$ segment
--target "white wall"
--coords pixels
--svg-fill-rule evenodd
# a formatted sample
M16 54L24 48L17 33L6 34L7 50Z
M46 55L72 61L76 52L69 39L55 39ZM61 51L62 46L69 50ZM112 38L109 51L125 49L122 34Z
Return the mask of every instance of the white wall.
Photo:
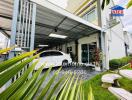
M128 33L129 45L129 49L132 50L132 33Z
M125 52L124 37L122 27L119 23L119 25L117 25L111 29L114 31L110 32L107 32L111 34L111 37L109 38L111 38L109 42L109 59L120 58L126 56Z
M124 36L126 44L130 47L129 48L127 51L128 51L128 54L132 54L132 34L127 32L124 32Z
M123 28L121 23L118 24L111 28L108 27L108 24L106 20L109 20L109 14L111 13L111 9L109 8L113 7L113 3L111 1L110 4L108 6L107 5L103 11L102 9L102 26L106 33L106 53L107 63L110 59L119 58L126 56L125 51L124 41ZM117 22L120 22L120 18L118 17L116 17Z

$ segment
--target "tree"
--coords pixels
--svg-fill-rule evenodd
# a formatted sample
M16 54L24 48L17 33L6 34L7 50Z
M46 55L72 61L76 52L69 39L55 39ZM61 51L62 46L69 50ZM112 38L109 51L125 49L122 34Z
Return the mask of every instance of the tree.
M101 8L104 9L104 7L110 3L110 0L103 0L102 3ZM129 0L129 1L126 8L128 9L129 8L132 6L132 0Z

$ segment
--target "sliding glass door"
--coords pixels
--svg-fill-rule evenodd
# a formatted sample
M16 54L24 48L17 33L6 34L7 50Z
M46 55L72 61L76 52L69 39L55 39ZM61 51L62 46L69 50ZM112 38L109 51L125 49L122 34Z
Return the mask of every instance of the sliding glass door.
M81 49L82 53L81 51L81 57L82 63L94 63L95 61L96 48L97 48L96 42L92 42L94 43L86 44L82 44L81 47L82 51Z

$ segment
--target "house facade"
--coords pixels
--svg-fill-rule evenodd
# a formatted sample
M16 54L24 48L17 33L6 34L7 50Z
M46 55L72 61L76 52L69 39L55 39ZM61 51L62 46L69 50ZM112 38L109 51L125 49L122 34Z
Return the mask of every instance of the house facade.
M73 61L81 63L91 63L100 66L99 63L103 64L104 69L109 69L109 59L120 58L126 56L127 52L130 47L130 44L127 38L128 35L123 31L123 25L119 17L115 17L111 16L111 12L110 8L114 6L112 0L109 5L105 7L105 9L101 11L101 0L69 0L66 10L63 9L46 0L30 0L32 1L24 0L25 1L17 0L13 1L6 2L1 1L4 5L1 5L6 11L1 10L2 15L0 17L6 19L6 22L11 22L8 25L0 26L2 30L6 31L11 33L11 40L10 45L16 45L26 51L30 51L37 48L39 44L40 45L47 45L50 47L47 49L53 49L60 50L67 53L70 53ZM50 37L51 33L53 36L53 33L57 35L64 35L68 37L64 39ZM12 57L14 56L14 51L11 51L9 56ZM26 13L26 16L23 11L23 9ZM26 9L30 7L30 10ZM29 3L30 5L25 4ZM3 6L5 5L10 7ZM26 5L26 7L22 7Z
M82 18L87 21L92 23L98 26L102 27L102 29L105 33L105 54L102 54L105 59L105 65L106 65L105 69L109 69L109 60L123 57L127 55L128 55L128 51L130 51L131 45L131 35L123 31L123 26L122 22L121 17L113 17L111 14L111 8L115 5L113 1L111 1L109 5L104 8L104 10L101 9L101 0L69 0L68 3L68 5L66 9L70 12ZM77 58L74 60L83 63L91 63L96 62L96 58L97 58L95 54L97 53L98 49L102 48L101 47L100 33L94 33L94 34L86 36L75 41L73 41L71 42L58 47L52 49L56 49L61 50L68 53L70 52L71 54L76 55L72 58ZM94 57L95 59L92 58Z

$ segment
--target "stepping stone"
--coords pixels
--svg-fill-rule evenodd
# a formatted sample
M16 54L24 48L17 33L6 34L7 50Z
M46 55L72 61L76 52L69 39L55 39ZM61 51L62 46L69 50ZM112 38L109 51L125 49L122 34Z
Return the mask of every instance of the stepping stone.
M132 100L132 94L124 89L120 88L110 87L107 89L119 99L122 100Z
M132 70L120 70L119 73L123 76L131 80L132 80Z
M102 76L101 81L103 82L102 87L107 88L112 86L113 85L119 86L119 82L118 84L117 80L123 77L119 76L121 75L115 74L106 74Z

